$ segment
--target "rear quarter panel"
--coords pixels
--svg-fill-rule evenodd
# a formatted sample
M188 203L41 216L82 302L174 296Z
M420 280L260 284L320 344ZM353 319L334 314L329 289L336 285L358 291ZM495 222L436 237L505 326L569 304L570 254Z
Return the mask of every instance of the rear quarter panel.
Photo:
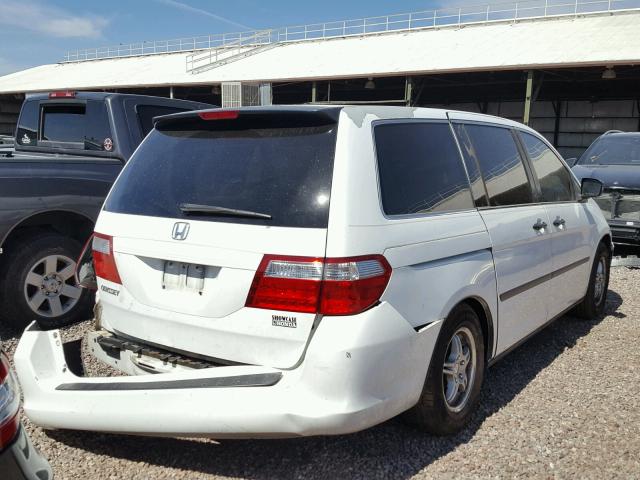
M477 297L486 305L497 328L496 284L490 239L482 218L475 209L453 213L386 218L381 207L377 169L371 123L381 118L374 109L364 116L351 116L347 107L341 115L336 152L327 244L327 256L336 257L383 253L393 268L393 274L381 301L390 303L414 329L446 317L456 304L469 297ZM422 117L446 120L446 112L426 109L414 110L414 118ZM397 118L407 118L406 109L399 110ZM389 110L385 110L385 118L389 118Z
M24 220L36 214L51 211L65 211L77 213L95 221L105 198L122 165L119 161L104 160L92 161L79 159L75 160L60 160L53 157L45 159L31 160L25 158L13 161L0 160L0 243L4 240L13 229Z

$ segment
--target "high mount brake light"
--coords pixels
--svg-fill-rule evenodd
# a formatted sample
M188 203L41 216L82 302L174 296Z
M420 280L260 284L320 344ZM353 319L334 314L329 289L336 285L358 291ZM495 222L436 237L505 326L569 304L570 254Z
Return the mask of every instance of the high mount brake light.
M20 394L17 382L12 372L8 361L5 355L0 352L0 452L11 443L17 434L19 427L19 421L18 417L20 398Z
M92 247L94 263L95 275L105 280L118 284L122 284L115 261L115 258L113 252L113 238L110 236L94 232L92 242Z
M76 92L72 91L55 91L57 92L53 92L49 93L49 99L66 98L75 98L76 96Z
M381 255L375 255L341 258L324 258L265 255L260 264L254 278L246 303L247 307L330 315L351 315L360 313L378 302L388 283L392 270L386 259Z
M239 111L235 110L221 110L219 111L209 111L199 112L198 115L202 120L231 120L239 118Z

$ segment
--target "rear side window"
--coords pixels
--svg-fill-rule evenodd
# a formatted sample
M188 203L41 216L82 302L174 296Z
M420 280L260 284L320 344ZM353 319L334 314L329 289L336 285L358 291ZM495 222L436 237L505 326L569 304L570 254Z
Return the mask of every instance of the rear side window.
M16 138L19 145L30 146L36 146L38 132L39 102L26 100L23 104L20 115L17 128Z
M385 123L376 125L374 129L383 211L388 215L397 215L449 211L474 208L465 171L449 125L445 123L413 122L409 123Z
M571 185L571 176L563 164L549 147L543 142L532 135L524 132L519 132L529 156L532 162L534 171L538 179L540 185L543 202L557 202L574 200Z
M494 206L505 206L531 203L533 199L531 187L523 163L510 129L483 125L469 124L457 124L455 128L464 154L467 162L475 162L481 170L489 197L489 205Z
M152 121L154 117L178 113L186 111L188 110L184 108L171 107L152 105L138 105L136 109L138 116L143 138L153 129L153 123Z
M185 125L169 126L153 130L141 145L120 176L106 202L105 209L117 213L235 223L290 227L327 228L337 124L293 121L288 123L280 118L276 127L268 122L243 121L241 115L240 119L227 121L186 121ZM271 219L216 215L183 211L184 203L248 211L270 215Z

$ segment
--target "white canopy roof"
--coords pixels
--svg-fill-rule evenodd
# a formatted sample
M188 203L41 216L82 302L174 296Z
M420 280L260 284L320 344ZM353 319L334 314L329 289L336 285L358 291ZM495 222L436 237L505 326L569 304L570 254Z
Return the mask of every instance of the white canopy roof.
M0 93L15 93L71 89L88 90L92 89L212 84L224 81L269 81L302 80L471 71L627 64L640 64L640 10L573 17L542 18L456 27L448 27L323 40L308 40L295 43L286 43L233 62L199 73L186 73L186 52L44 65L0 77Z

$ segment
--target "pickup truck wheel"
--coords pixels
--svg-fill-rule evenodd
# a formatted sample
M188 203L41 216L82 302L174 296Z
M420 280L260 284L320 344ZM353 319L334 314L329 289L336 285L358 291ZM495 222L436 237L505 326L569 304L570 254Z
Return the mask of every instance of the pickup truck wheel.
M586 294L580 304L576 307L575 312L577 316L586 319L594 319L603 313L605 307L608 288L611 260L611 256L607 247L602 243L600 243L597 250L592 267L589 283Z
M74 276L76 261L82 246L71 238L54 233L42 233L36 236L23 237L14 243L15 255L10 251L5 254L2 275L3 280L0 289L0 316L15 327L22 329L34 319L44 328L55 328L90 317L91 293L77 286Z
M477 405L484 375L484 343L479 318L473 309L466 304L462 304L454 309L444 323L434 350L421 396L417 404L404 415L405 421L436 435L448 435L457 432L467 424Z

